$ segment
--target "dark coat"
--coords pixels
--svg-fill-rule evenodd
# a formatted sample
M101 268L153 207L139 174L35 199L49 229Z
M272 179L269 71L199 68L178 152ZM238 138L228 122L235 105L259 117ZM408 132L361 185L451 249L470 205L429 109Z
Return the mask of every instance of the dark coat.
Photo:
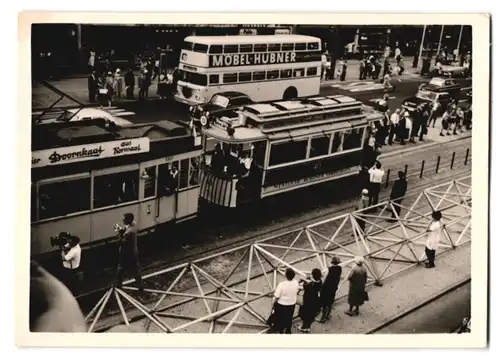
M316 282L312 281L309 283L304 284L304 288L303 303L299 310L299 317L302 319L313 319L317 316L321 309L320 299L319 295L322 287L322 281Z
M366 269L362 266L357 265L353 270L350 275L348 279L350 283L349 284L348 302L350 306L360 306L364 304L365 298L365 287L367 280L367 274Z
M138 260L138 254L137 233L136 224L132 223L124 232L121 238L121 248L120 257L122 261Z
M325 306L333 304L335 296L340 280L342 271L342 267L337 265L333 265L328 268L328 273L323 283L320 294L320 298L321 304Z
M399 179L395 181L391 191L390 198L390 199L394 199L402 197L404 197L406 193L407 189L407 183L406 179L402 178L404 179Z

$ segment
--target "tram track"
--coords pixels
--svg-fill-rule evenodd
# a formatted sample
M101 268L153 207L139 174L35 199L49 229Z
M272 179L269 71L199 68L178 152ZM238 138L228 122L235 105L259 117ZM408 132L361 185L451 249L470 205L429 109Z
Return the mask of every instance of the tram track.
M185 267L182 265L194 262L198 263L204 260L212 259L215 261L218 257L227 258L232 250L241 248L258 241L263 241L263 238L269 239L297 232L304 226L330 218L337 215L333 213L345 213L345 209L326 213L321 216L312 217L304 221L286 225L278 228L273 231L267 231L260 234L233 242L223 247L219 247L208 253L204 252L185 258L174 264L169 264L167 268L172 269L179 267ZM411 202L415 201L408 199L417 195L430 186L447 182L470 174L470 171L465 171L458 173L449 175L438 180L434 179L418 186L404 198ZM119 323L121 316L119 310L109 309L106 313L102 320L104 324L102 324L94 331L99 332L105 331ZM159 269L144 276L144 280L154 277L162 282L165 286L170 283L169 274ZM349 231L339 233L336 237L340 246L345 247L355 242L349 235ZM127 317L131 323L144 318L144 315L132 307L127 307ZM245 271L241 271L232 275L234 276L242 272L241 277L234 277L239 280L225 286L229 287L236 287L245 281L247 276ZM315 257L313 254L290 262L291 265L302 262L308 259ZM188 285L186 283L181 291L189 293L191 288L197 289L194 284ZM155 299L142 300L144 305L155 304ZM414 208L414 212L418 212L422 209L427 208L424 203L420 207ZM189 299L175 303L179 305L192 301ZM255 274L249 279L253 279L260 276L260 274ZM161 306L156 312L162 312ZM204 295L208 296L212 293L209 292ZM156 288L159 284L155 281ZM287 228L291 228L286 231L283 230Z
M252 243L274 234L275 235L287 230L300 228L312 223L338 215L346 213L352 209L352 200L345 205L339 208L324 210L312 216L295 221L283 223L277 226L268 226L265 230L247 236L234 238L217 245L213 242L209 242L208 250L203 246L195 252L183 257L179 257L174 260L162 261L158 261L150 264L144 270L149 274L156 272L167 267L174 267L181 264L192 262L202 257L207 259L212 255L224 252L236 247ZM407 194L405 198L409 201L412 197L417 195L425 189L437 183L443 183L470 174L470 168L463 171L454 171L447 175L439 174L415 186ZM84 310L92 303L92 299L109 288L109 284L107 286L94 289L86 293L78 295L77 299ZM384 201L389 197L383 196L380 201Z

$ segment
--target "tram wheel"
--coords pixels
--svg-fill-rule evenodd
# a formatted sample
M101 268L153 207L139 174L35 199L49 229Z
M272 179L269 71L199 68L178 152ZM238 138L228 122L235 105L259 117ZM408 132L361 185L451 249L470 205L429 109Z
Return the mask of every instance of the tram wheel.
M294 87L290 87L286 89L283 95L283 100L288 100L293 99L298 97L298 93L296 88Z

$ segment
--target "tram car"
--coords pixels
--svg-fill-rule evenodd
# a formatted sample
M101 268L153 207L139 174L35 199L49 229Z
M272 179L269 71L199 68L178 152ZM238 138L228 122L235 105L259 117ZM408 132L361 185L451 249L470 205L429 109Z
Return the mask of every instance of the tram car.
M350 97L341 95L311 97L293 100L253 104L242 106L234 117L211 117L202 129L202 142L203 148L200 185L200 196L206 202L228 208L236 208L240 204L258 200L312 185L358 175L360 171L366 142L374 122L382 120L383 116L380 112L370 111L360 102Z
M157 226L172 222L181 222L195 217L198 212L199 188L199 170L201 147L188 127L167 121L148 124L110 127L105 119L92 119L84 121L49 124L32 128L31 211L31 249L33 256L55 251L50 240L61 232L68 232L80 238L82 245L89 245L116 238L113 225L120 222L125 212L134 214L140 235L154 230Z

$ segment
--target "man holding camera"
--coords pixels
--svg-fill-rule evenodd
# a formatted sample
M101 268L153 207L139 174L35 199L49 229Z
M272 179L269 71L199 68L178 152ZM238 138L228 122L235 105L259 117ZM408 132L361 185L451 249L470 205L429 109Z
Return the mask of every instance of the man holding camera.
M126 213L123 218L123 227L119 225L115 225L115 229L118 233L119 237L120 247L118 264L117 275L117 287L122 287L123 275L125 271L133 274L138 286L139 291L143 292L143 287L139 262L137 239L137 232L136 225L134 221L134 215L130 213Z
M66 284L70 289L74 289L74 282L80 277L79 269L81 258L81 252L80 241L79 237L75 236L63 232L57 237L57 241L61 250L61 255L64 272L64 279Z

